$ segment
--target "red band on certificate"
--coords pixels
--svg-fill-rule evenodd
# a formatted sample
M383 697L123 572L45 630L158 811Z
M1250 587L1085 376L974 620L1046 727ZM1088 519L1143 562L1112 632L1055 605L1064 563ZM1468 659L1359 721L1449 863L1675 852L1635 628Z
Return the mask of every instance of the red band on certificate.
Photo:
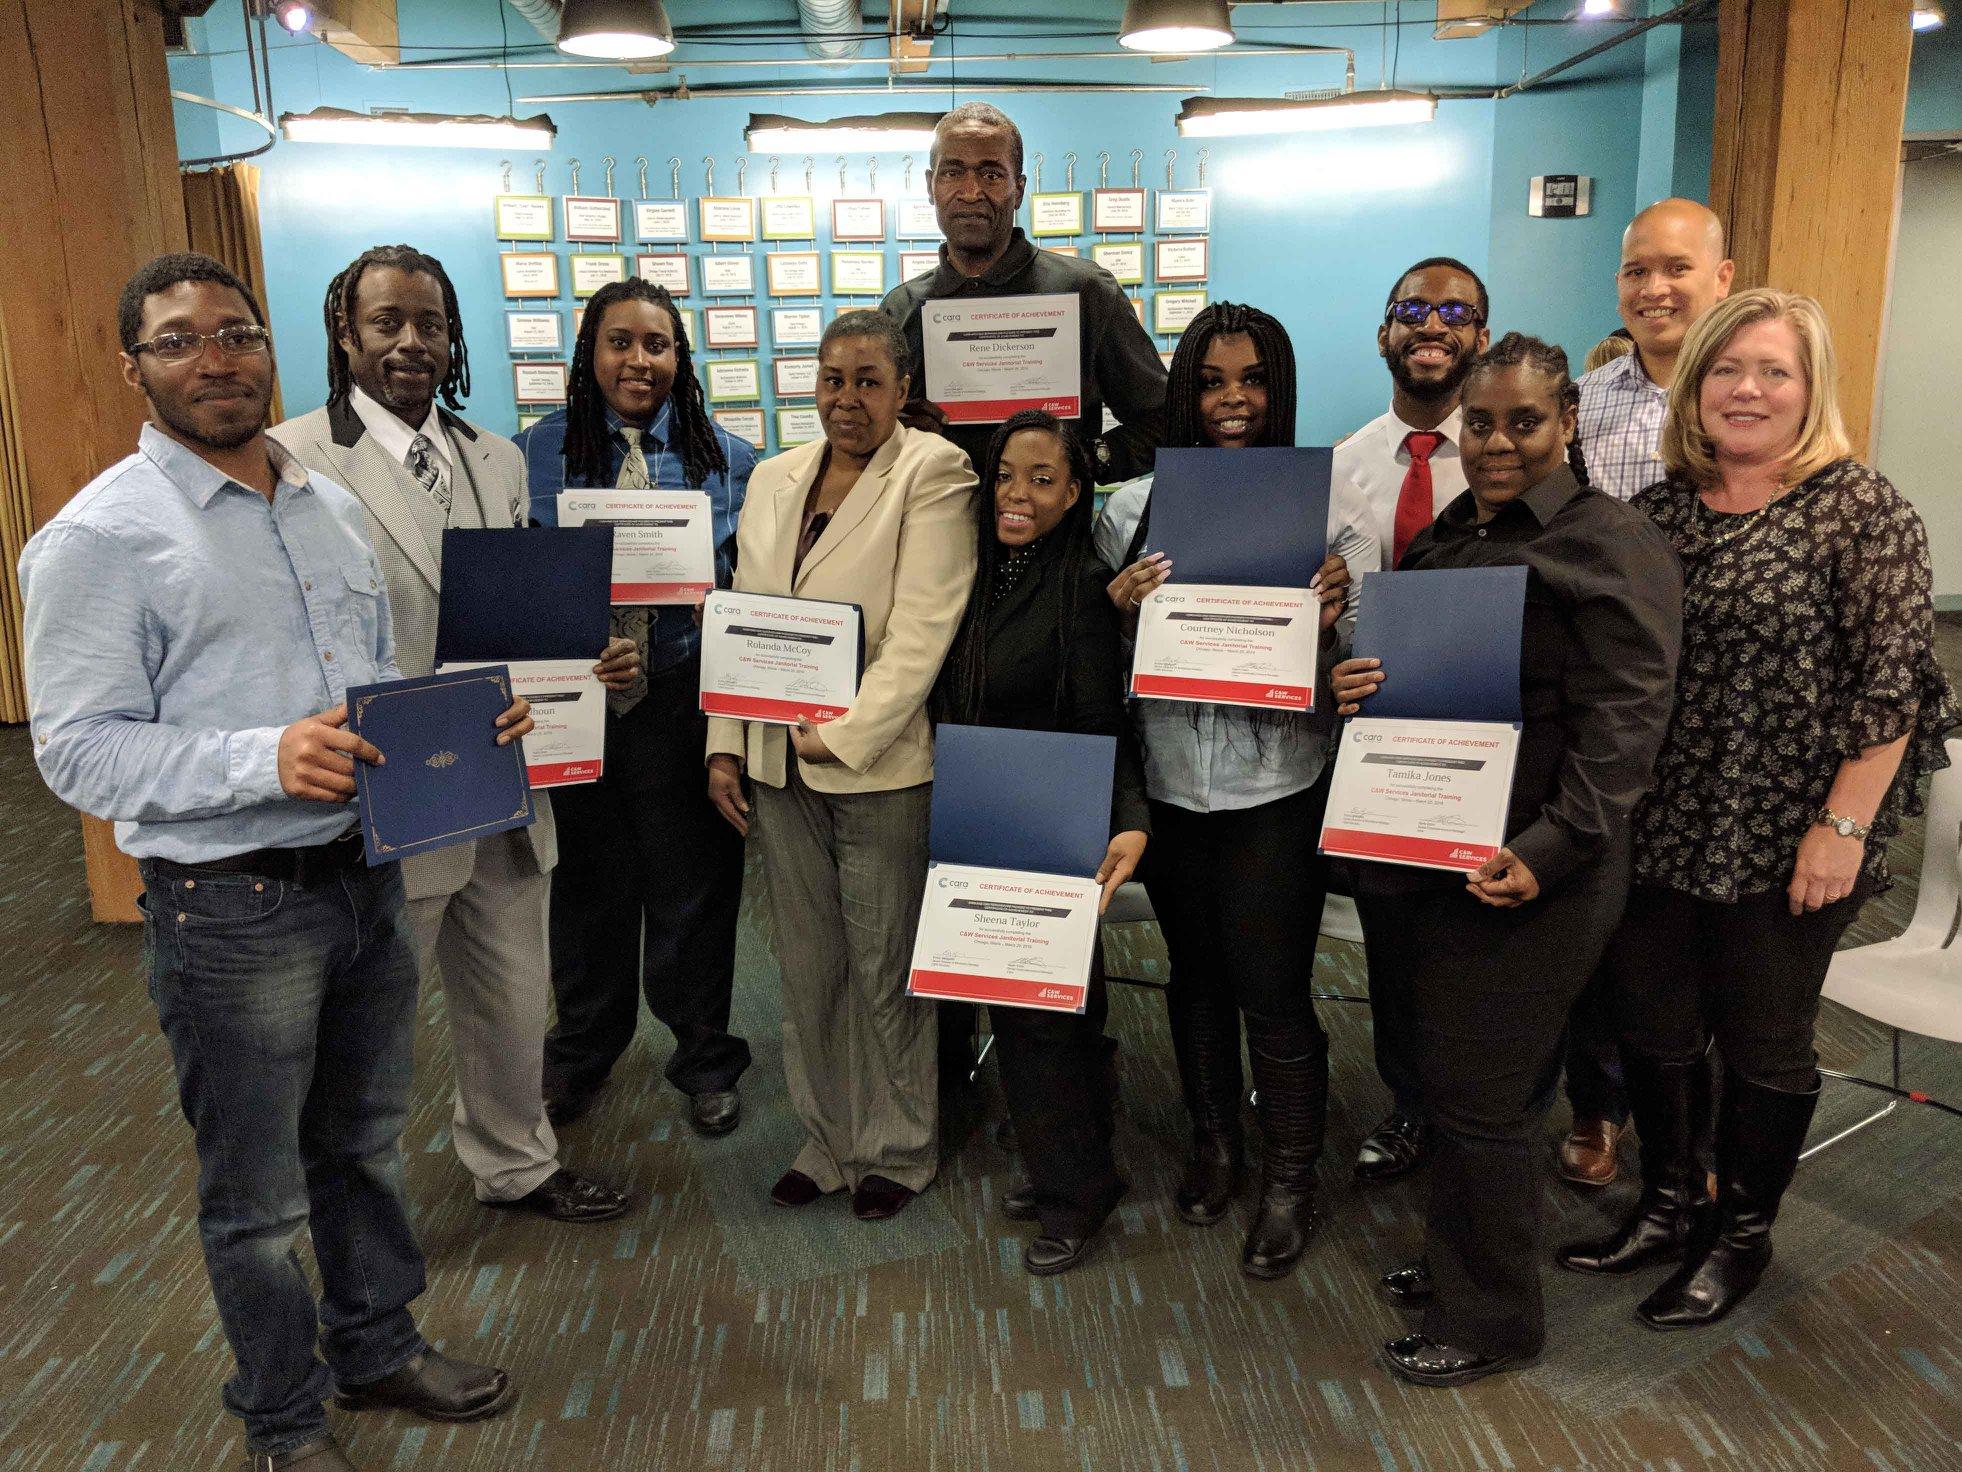
M789 723L802 719L817 723L829 722L845 714L845 709L836 705L734 695L717 692L701 692L700 709L708 715Z
M1312 687L1305 686L1147 675L1133 675L1132 694L1137 695L1305 711L1312 707Z
M1323 830L1320 849L1327 855L1404 863L1468 872L1476 869L1498 852L1495 846L1454 840L1421 838L1330 827Z
M602 774L602 763L598 761L573 761L567 762L529 764L527 769L529 782L533 788L539 788L597 781Z
M1087 985L1069 985L1050 982L979 976L916 967L911 973L908 989L910 995L926 998L1009 1004L1036 1009L1079 1013L1086 1005Z
M696 595L704 595L713 589L714 584L705 582L616 582L611 585L610 599L613 604L658 604L691 603Z
M1001 423L1022 410L1040 409L1062 419L1081 418L1082 408L1080 396L1053 396L944 403L938 405L949 423Z

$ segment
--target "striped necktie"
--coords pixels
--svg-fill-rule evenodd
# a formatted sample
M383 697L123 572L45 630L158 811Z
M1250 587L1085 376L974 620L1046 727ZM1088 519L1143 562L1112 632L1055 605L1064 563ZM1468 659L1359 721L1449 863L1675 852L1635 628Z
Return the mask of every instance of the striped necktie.
M632 684L622 691L609 691L607 697L608 708L614 715L623 715L635 707L648 693L646 670L650 631L655 613L648 606L616 605L611 610L611 633L613 637L626 637L634 640L641 662L641 669ZM620 432L625 451L615 488L619 490L643 490L651 488L651 478L638 431L629 428Z
M417 433L412 441L405 464L418 483L447 517L451 510L452 500L451 493L433 442L426 434Z

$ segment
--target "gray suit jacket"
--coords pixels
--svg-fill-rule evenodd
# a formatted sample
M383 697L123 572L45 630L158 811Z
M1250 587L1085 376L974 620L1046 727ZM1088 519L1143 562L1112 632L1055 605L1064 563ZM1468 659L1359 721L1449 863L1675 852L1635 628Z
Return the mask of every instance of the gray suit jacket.
M344 401L283 422L269 433L308 468L347 488L361 502L389 591L399 666L406 677L430 673L434 662L443 517L406 469L380 448L351 407ZM511 441L438 409L456 461L453 483L453 525L498 527L525 523L528 506L526 467L521 453ZM467 884L475 864L475 844L459 844L403 861L403 879L410 900L454 893ZM536 793L537 820L526 830L540 871L549 871L557 861L556 831L548 795Z

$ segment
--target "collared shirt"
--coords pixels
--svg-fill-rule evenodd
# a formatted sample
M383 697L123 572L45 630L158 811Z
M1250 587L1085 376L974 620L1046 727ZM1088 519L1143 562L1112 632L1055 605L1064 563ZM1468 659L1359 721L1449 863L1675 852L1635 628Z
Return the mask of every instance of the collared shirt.
M1379 562L1365 568L1351 568L1355 575L1392 567L1396 511L1411 460L1404 439L1416 429L1400 420L1393 409L1354 432L1335 447L1333 454L1334 473L1352 483L1368 506L1368 529L1379 547ZM1456 408L1433 431L1443 437L1430 458L1433 518L1467 488L1460 450L1461 411Z
M924 368L921 308L926 300L1075 293L1080 298L1082 414L1072 423L1096 452L1098 480L1109 484L1147 471L1164 433L1167 374L1154 343L1138 319L1132 303L1109 272L1093 262L1038 249L1017 226L1003 255L979 277L968 278L951 264L944 244L936 271L900 284L884 298L880 309L902 323L913 361L913 390L916 401L931 395ZM945 436L964 449L978 472L996 425L948 425ZM1121 427L1104 435L1104 402L1113 409Z
M1659 444L1666 416L1667 390L1654 383L1642 368L1638 353L1630 352L1579 378L1578 438L1586 461L1590 485L1623 502L1664 478Z
M418 429L412 428L356 385L350 395L350 405L369 433L374 436L383 451L398 463L406 465L416 435L421 434L429 439L446 473L455 469L447 434L444 430L436 404L432 401L424 424Z
M1323 651L1316 712L1303 718L1243 707L1150 699L1133 701L1133 713L1144 749L1146 789L1151 798L1196 812L1246 809L1281 799L1314 785L1328 762L1334 708L1326 687L1326 668L1343 657L1353 625L1353 614L1347 611L1336 625L1335 649ZM1328 548L1353 567L1376 568L1380 559L1359 492L1340 480L1333 481L1328 526ZM1149 498L1153 477L1145 476L1116 489L1106 502L1095 530L1095 550L1108 567L1121 568ZM1151 550L1148 528L1141 553Z
M344 702L348 687L398 678L386 589L355 497L267 441L279 477L271 503L149 424L136 452L83 488L25 547L19 563L25 600L26 674L37 763L53 792L82 811L115 821L118 845L132 855L195 863L261 848L322 843L350 827L350 806L287 798L280 785L276 751L285 726Z
M717 586L732 586L738 522L757 457L752 446L713 422L711 426L729 468L727 475L712 473L699 489L710 496ZM542 526L557 526L557 496L567 488L565 453L567 415L560 409L516 436L515 442L525 457L531 498L530 519ZM654 675L682 664L698 650L700 636L689 608L667 607L650 609L647 672ZM640 439L652 487L688 489L681 455L671 447L672 402L664 404ZM625 451L626 424L609 409L606 418L612 432L606 482L596 489L613 489Z

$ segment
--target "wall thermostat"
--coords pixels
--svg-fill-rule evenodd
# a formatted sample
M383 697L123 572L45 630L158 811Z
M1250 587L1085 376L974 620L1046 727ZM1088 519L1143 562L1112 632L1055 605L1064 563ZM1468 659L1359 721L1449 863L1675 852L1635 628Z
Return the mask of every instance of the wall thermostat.
M1591 176L1568 174L1534 176L1530 182L1529 215L1536 217L1564 217L1585 216L1591 213Z

